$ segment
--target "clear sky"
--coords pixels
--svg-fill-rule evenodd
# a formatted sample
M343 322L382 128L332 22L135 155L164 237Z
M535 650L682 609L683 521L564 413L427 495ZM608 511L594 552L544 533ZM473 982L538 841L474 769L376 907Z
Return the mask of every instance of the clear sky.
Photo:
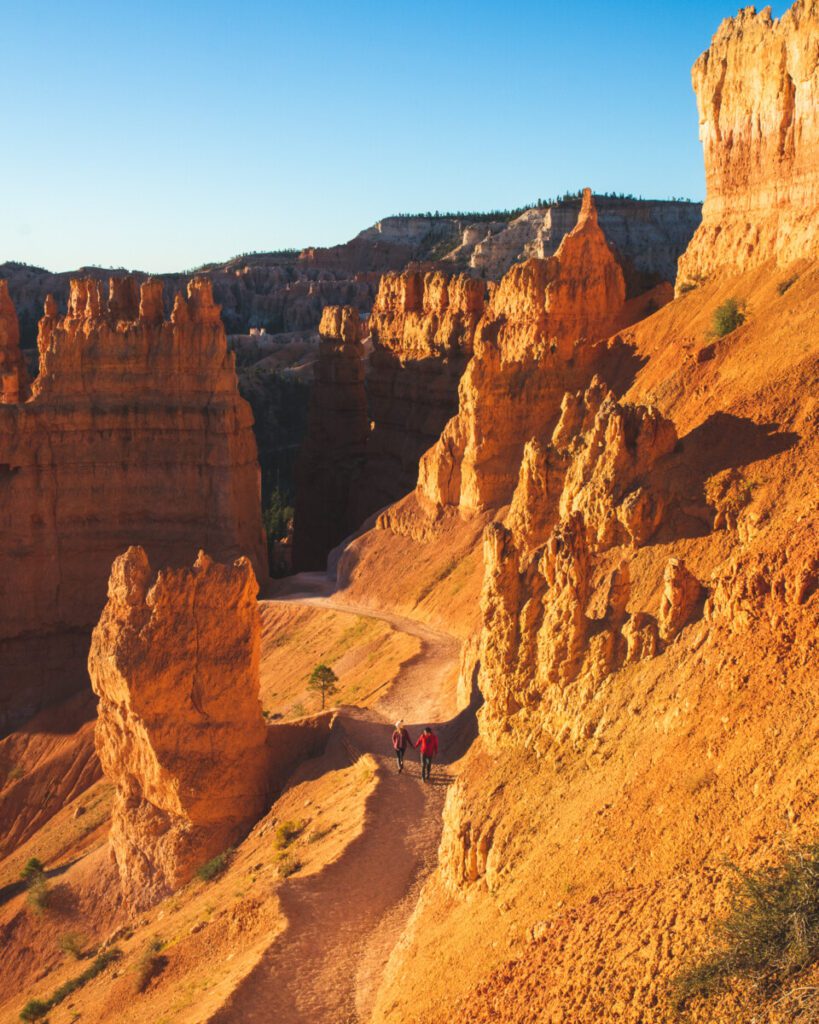
M3 101L0 156L0 261L15 259L62 271L88 264L177 271L247 251L341 243L381 217L396 212L513 207L584 186L652 197L703 196L704 182L690 67L724 17L736 13L736 0L552 2L548 0L416 0L407 3L312 0L0 0L0 73Z

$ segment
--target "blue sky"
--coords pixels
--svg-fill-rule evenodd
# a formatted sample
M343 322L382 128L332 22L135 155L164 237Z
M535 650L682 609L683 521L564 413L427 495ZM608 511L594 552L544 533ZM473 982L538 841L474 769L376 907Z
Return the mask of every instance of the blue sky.
M341 243L383 215L403 211L512 207L584 186L656 197L703 196L704 180L689 67L737 2L562 2L378 2L161 0L0 0L0 78L4 100L0 168L0 262L11 258L63 270L90 263L161 271L187 268L247 251Z

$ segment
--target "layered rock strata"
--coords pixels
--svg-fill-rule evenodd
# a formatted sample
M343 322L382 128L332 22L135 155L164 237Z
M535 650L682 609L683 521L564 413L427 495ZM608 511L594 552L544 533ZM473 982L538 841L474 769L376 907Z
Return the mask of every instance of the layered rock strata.
M28 401L0 405L0 731L34 713L39 707L84 685L88 635L104 603L106 582L113 559L132 543L139 543L161 564L177 565L190 560L202 545L222 559L248 555L260 580L266 578L266 552L260 517L258 470L250 410L237 394L233 356L227 352L224 330L208 282L192 280L185 298L178 294L169 321L164 318L161 282L112 279L107 296L97 280L73 281L67 313L59 316L54 299L48 298L39 329L40 372Z
M706 174L706 197L701 225L680 261L678 284L693 283L718 271L743 270L774 258L780 263L819 255L819 6L815 0L799 0L779 19L772 18L770 6L758 12L750 6L722 22L710 45L693 66L692 79L697 98Z
M458 412L420 463L418 493L433 507L456 506L465 511L503 506L512 499L525 444L532 438L548 438L557 423L564 393L584 387L601 361L600 342L627 318L626 289L622 268L599 227L593 198L587 189L577 226L565 237L555 256L545 260L529 260L512 268L496 288L475 331L474 352L460 383Z
M250 561L244 557L229 565L216 564L201 551L192 568L153 572L144 549L133 547L113 562L108 590L108 600L92 638L88 670L99 701L95 741L103 771L116 787L110 838L124 899L132 909L147 907L189 880L198 867L240 839L263 813L267 798L267 732L259 699L260 622L256 597L258 588Z

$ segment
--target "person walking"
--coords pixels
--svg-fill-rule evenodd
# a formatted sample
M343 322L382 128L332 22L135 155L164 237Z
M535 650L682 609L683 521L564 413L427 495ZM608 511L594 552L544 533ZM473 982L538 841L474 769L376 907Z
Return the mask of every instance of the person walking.
M415 744L415 749L420 747L422 764L422 779L425 783L430 781L431 768L433 759L438 754L438 740L431 727L427 726L421 734Z
M407 747L413 745L408 732L404 725L403 720L400 720L395 723L395 729L392 735L392 742L397 761L399 774L403 771L403 765L405 752Z

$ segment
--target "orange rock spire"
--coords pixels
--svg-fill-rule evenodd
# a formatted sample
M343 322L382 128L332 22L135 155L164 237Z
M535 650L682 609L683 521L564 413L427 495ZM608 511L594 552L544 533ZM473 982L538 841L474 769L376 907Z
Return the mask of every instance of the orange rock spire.
M263 812L267 795L266 729L259 700L260 621L256 597L258 588L250 562L245 557L228 566L215 563L201 551L193 567L154 573L142 548L131 548L113 563L106 605L92 638L88 670L99 701L95 743L104 772L117 788L110 838L125 898L132 908L146 907L189 880L197 868L241 838Z

